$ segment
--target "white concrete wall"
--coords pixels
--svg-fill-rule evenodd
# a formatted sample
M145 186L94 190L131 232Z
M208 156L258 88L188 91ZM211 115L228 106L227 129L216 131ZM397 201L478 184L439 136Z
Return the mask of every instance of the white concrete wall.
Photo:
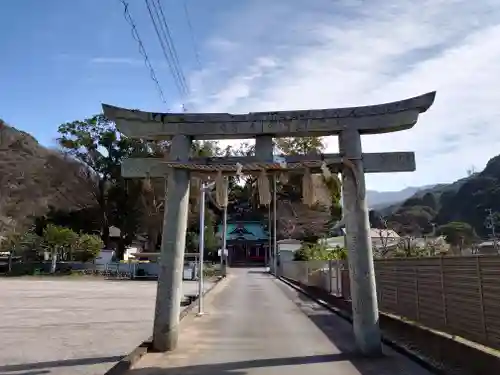
M302 245L301 243L277 243L278 249L278 251L289 251L294 252L300 249Z
M342 282L341 274L343 267L346 267L344 262L335 260L329 261L314 260L310 261L294 261L282 262L280 268L281 275L299 282L305 285L318 287L334 295L339 296L342 294Z
M282 240L277 243L277 244L279 255L280 262L284 262L293 261L294 257L294 253L300 249L302 245L302 243L298 241L296 242L287 242L287 240Z
M123 261L127 261L130 259L134 259L136 258L132 257L132 254L139 253L141 249L138 247L129 247L125 249Z
M279 257L281 258L279 258L281 262L286 262L293 261L294 257L294 251L284 250L280 250Z

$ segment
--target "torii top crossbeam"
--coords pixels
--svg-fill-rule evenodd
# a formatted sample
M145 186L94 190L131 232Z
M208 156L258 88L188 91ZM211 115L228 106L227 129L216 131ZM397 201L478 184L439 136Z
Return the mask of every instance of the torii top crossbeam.
M256 112L245 114L213 113L157 113L126 109L104 104L103 108L105 116L116 123L118 129L125 135L132 138L153 139L169 139L177 134L189 135L194 139L236 139L253 138L260 135L269 135L274 137L338 135L342 130L355 129L361 134L377 134L410 129L416 124L419 114L426 111L433 103L435 96L435 91L426 94L400 101L378 105L342 108L290 111L266 112Z

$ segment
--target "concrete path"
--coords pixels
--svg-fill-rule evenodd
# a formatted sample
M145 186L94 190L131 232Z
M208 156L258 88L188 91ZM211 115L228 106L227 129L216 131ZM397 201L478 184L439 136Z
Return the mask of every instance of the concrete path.
M241 375L245 374L256 375L333 375L430 375L427 371L408 359L386 348L384 358L373 360L363 358L356 353L351 325L340 318L317 305L286 285L259 270L232 270L230 277L214 290L214 296L208 298L206 305L206 315L188 322L182 327L179 348L174 352L167 354L147 354L127 375Z
M0 375L42 374L59 375L73 374L78 375L102 375L120 359L129 353L143 341L150 337L152 330L157 283L153 281L114 281L90 278L76 278L72 279L43 277L39 278L28 277L24 278L0 278ZM183 282L184 294L197 294L197 282Z

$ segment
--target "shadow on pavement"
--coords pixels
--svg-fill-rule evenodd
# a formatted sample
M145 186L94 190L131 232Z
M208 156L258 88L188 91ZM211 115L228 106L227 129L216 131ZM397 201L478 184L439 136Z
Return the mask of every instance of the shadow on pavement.
M341 353L341 354L307 356L301 357L281 358L261 359L245 361L213 364L207 364L158 369L155 367L131 370L126 374L135 375L181 375L185 374L216 375L241 375L248 374L248 370L254 368L267 368L283 366L299 365L303 365L344 361L352 361L357 355Z
M124 356L112 356L108 357L101 357L87 358L73 359L53 361L30 363L19 364L11 365L4 365L0 366L0 375L4 375L3 373L15 372L16 373L11 375L22 375L17 372L21 371L40 370L61 367L66 367L98 364L105 363L113 363L121 360ZM26 375L36 375L40 374L49 373L49 371L37 372L27 372Z
M269 275L269 272L265 270L249 270L248 273L251 274L262 274Z
M34 370L36 371L21 372L17 372L14 374L12 375L37 375L50 374L51 371L49 370ZM11 375L11 373L5 373L1 372L0 375Z
M338 316L312 301L309 297L297 291L297 296L293 298L294 302L300 309L328 338L342 353L355 354L351 362L361 374L365 374L370 375L378 372L373 371L386 371L387 373L420 375L429 374L431 373L415 362L408 358L393 352L384 347L384 353L383 357L373 358L366 357L360 354L355 342L353 328L351 323Z

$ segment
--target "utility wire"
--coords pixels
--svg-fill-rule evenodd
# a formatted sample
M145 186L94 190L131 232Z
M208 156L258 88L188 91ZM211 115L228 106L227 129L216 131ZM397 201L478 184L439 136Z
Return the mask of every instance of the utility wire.
M153 24L156 33L163 53L165 58L166 59L173 78L174 82L177 87L178 91L182 94L183 90L182 85L178 76L178 73L175 67L175 63L172 58L170 51L167 52L168 44L166 47L162 32L159 28L155 16L159 18L158 12L156 11L156 7L153 2L155 9L154 12L148 0L144 0L147 7L149 15Z
M143 57L145 62L146 67L149 69L151 79L153 80L155 84L161 100L165 104L167 104L163 91L156 76L155 71L150 61L141 39L139 34L135 23L128 9L130 5L124 0L120 0L124 7L124 17L126 21L130 24L131 28L131 32L133 37L137 42L139 47L139 51Z
M160 11L164 29L164 34L168 43L170 46L172 52L171 55L175 62L178 73L183 85L186 89L186 93L189 93L189 88L181 67L178 56L172 36L166 20L160 0L156 0L157 7Z
M191 18L189 12L186 0L182 0L183 4L184 12L186 17L187 23L189 30L192 44L198 69L201 70L201 62L196 40L193 27L191 22Z
M152 7L149 0L145 0L148 11L156 33L160 43L161 48L170 70L175 84L181 96L184 97L188 95L189 89L186 83L171 36L161 5L158 0L156 4L154 0L152 0ZM161 12L162 16L159 16Z

